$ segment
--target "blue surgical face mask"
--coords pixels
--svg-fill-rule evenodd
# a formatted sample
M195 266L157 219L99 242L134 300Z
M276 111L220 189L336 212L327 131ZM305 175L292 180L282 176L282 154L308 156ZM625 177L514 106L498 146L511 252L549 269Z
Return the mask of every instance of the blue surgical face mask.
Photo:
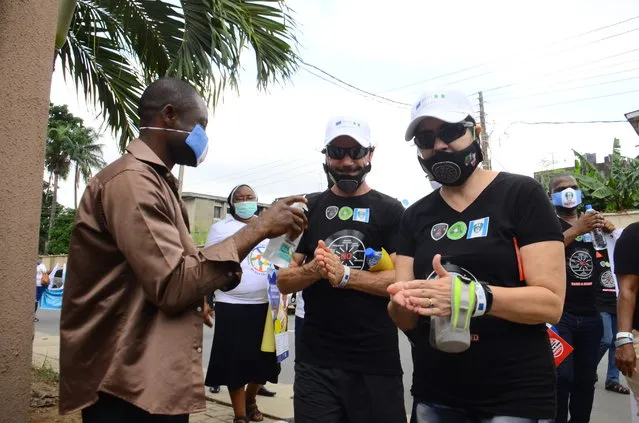
M555 206L567 208L574 208L582 203L582 194L581 190L576 190L572 188L567 188L559 192L554 193L551 195L552 199L552 204Z
M186 144L190 147L194 154L196 159L195 164L186 164L188 165L196 167L202 163L206 157L208 150L208 137L202 125L196 124L192 131L187 131L174 129L154 127L140 127L140 130L144 129L153 130L162 130L170 132L184 133L188 135L185 141Z
M258 207L257 205L257 201L247 201L243 202L234 203L235 214L242 219L248 219L254 215L257 211Z

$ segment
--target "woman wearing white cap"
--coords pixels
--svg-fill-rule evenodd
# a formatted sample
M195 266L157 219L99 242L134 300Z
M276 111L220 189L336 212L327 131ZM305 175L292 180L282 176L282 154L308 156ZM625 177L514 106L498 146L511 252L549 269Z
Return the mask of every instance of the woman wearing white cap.
M412 119L406 134L406 140L415 140L420 165L430 178L443 186L408 208L401 221L396 266L396 282L387 289L392 297L388 311L398 327L406 332L413 344L414 371L412 392L415 399L414 421L433 423L443 422L522 423L550 421L555 415L555 369L545 322L556 323L561 316L565 287L562 235L558 221L542 187L529 177L477 168L483 159L470 101L460 92L443 90L424 94L412 109Z

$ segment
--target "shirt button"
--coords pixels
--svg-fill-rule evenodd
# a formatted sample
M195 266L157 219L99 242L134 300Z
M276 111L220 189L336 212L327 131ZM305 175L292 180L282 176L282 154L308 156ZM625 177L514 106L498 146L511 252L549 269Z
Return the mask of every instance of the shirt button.
M202 351L202 348L201 347L197 347L196 351L199 353L203 352Z
M202 312L202 307L200 306L197 307L197 312Z

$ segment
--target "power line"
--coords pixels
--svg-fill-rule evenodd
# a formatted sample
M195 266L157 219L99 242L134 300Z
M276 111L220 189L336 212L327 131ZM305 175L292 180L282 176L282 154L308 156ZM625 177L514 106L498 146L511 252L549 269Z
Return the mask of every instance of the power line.
M632 93L639 92L639 89L636 90L626 91L599 96L583 98L560 102L542 105L533 107L534 108L542 108L554 106L559 105L568 104L585 101L597 99L605 98Z
M349 87L357 91L367 95L373 97L395 104L410 107L410 104L398 101L382 96L376 94L362 89L342 80L341 79L322 69L317 66L308 63L302 60L299 61L304 65L310 67L320 72L336 81Z
M445 77L454 75L486 66L491 62L489 61L483 63L465 68L457 71L445 73L431 78L415 82L383 91L384 92L391 92L418 85ZM629 22L634 20L639 19L639 16L635 16L630 18L611 24L568 37L555 42L544 45L544 47L553 46L564 42L606 29ZM528 54L528 52L516 53L502 56L501 59L520 56L524 54ZM618 36L623 35L628 32L623 33L603 38L603 39L593 41L598 42ZM471 77L463 80L473 79L476 77ZM639 30L638 28L627 32ZM500 59L499 55L496 59Z
M617 54L605 57L592 61L584 62L580 64L566 67L550 72L545 73L522 79L516 82L481 90L485 93L500 90L505 88L509 88L515 86L520 85L524 82L536 79L540 77L549 76L562 72L566 70L573 70L580 67L606 60L612 58L617 57L631 53L639 51L639 48L630 50Z
M523 98L527 98L537 96L548 94L568 91L599 86L604 85L632 80L639 79L639 75L634 77L614 80L615 81L608 81L600 83L579 86L553 90L542 92L538 92L530 94L510 97L493 100L487 103L493 104L506 101L518 100Z
M511 124L538 125L553 125L576 124L601 124L624 123L628 123L628 120L591 120L589 121L517 121L511 122Z

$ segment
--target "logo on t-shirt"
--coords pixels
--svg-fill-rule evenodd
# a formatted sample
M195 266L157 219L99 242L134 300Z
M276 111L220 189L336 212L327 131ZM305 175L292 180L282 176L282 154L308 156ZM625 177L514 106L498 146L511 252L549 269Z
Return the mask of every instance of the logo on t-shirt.
M370 209L368 208L355 208L354 211L353 217L353 221L368 223L370 218Z
M328 220L331 220L337 216L339 210L337 206L328 206L325 211L325 215Z
M439 223L435 225L434 225L431 230L431 236L433 240L437 241L441 239L445 236L449 226L447 223Z
M601 284L604 288L613 289L615 288L615 283L612 272L609 270L603 271L600 277L600 282Z
M449 229L447 233L447 237L452 240L458 240L462 238L466 235L467 230L467 226L464 222L460 221L452 225Z
M365 262L365 246L363 240L365 238L363 233L355 230L342 230L332 235L326 239L326 243L331 250L338 256L343 264L351 268L362 270Z
M590 254L585 250L576 250L571 256L568 264L570 269L575 276L580 279L587 279L591 276L593 272L594 266L593 260Z
M267 247L261 245L254 248L248 256L248 260L251 266L251 269L260 274L264 274L268 272L269 262L263 256L264 251Z
M339 211L339 218L344 221L347 220L349 220L353 215L353 209L345 206L346 207L342 207Z
M474 220L469 223L469 227L468 232L467 239L470 239L482 237L486 237L487 235L489 223L489 217L485 217L485 218Z

